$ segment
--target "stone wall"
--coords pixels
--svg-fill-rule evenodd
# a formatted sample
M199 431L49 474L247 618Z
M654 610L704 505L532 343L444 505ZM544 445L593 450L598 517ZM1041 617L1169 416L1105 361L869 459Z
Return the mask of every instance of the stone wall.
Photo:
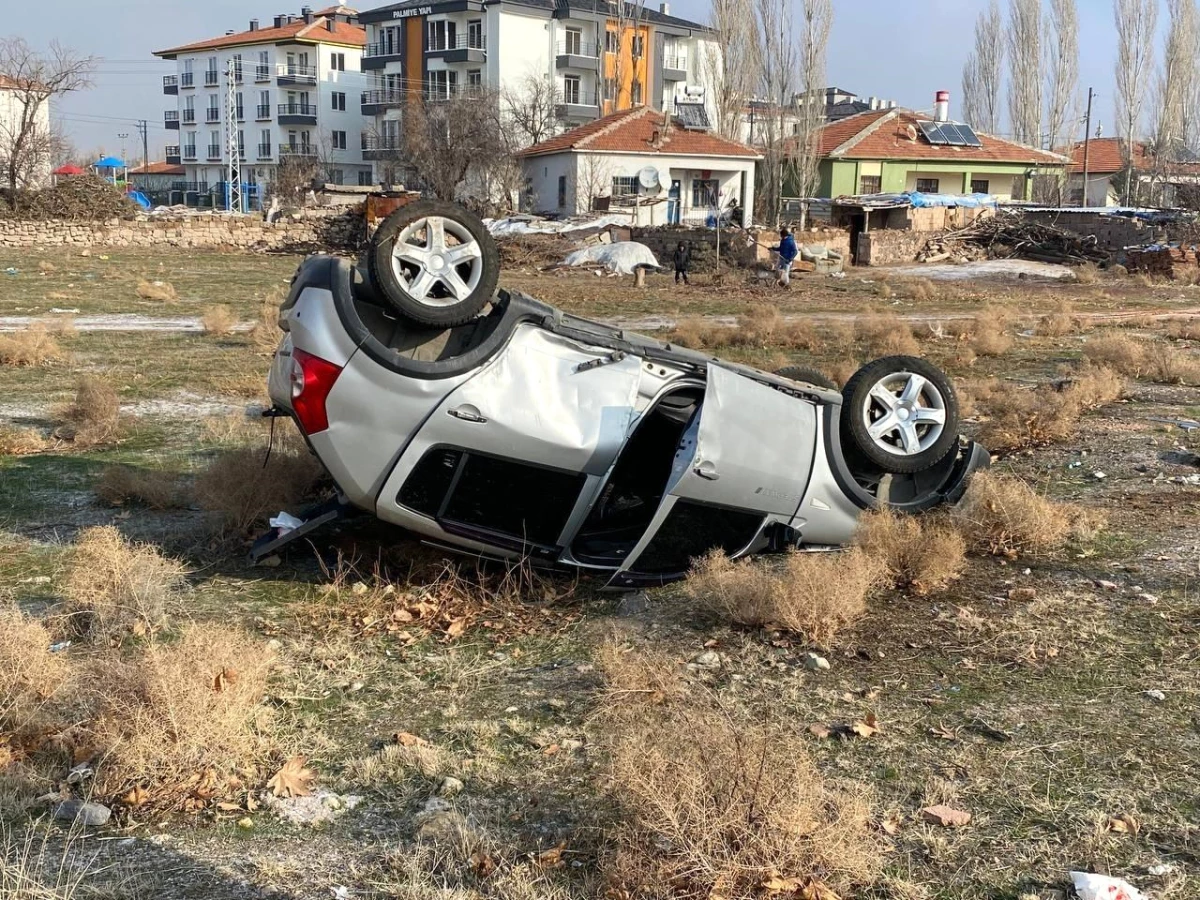
M1064 229L1083 236L1095 236L1100 249L1116 252L1128 247L1154 243L1167 238L1167 230L1124 217L1107 215L1094 212L1072 212L1055 210L1051 211L1026 211L1025 216L1031 221Z
M296 216L282 217L270 223L257 216L231 216L223 214L197 214L177 217L141 216L128 220L113 219L101 222L81 222L57 220L32 221L0 219L0 247L46 247L63 246L120 248L166 246L189 248L225 247L261 251L297 249L353 249L361 244L364 226L361 211L307 211Z
M692 265L695 270L702 271L713 266L716 249L716 234L710 229L664 228L631 228L630 238L649 247L664 267L668 267L677 244L682 240L690 243L692 250ZM767 248L779 243L779 234L771 229L748 232L737 229L722 230L720 237L722 262L726 265L750 269L759 263L769 263L772 254ZM814 228L795 234L797 244L813 246L820 245L841 253L844 259L849 260L849 232L839 228Z
M918 253L928 241L937 237L938 233L898 230L881 230L863 234L858 237L858 257L857 264L861 266L883 266L914 262Z

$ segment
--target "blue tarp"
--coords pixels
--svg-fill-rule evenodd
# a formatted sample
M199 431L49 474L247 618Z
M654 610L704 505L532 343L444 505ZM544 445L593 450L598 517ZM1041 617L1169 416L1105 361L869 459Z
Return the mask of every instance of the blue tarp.
M943 207L954 208L967 208L996 207L998 203L995 197L989 194L956 195L910 192L902 196L907 197L912 207L917 208Z
M108 156L101 159L94 164L96 168L111 168L113 169L126 167L126 163L118 158L112 156Z

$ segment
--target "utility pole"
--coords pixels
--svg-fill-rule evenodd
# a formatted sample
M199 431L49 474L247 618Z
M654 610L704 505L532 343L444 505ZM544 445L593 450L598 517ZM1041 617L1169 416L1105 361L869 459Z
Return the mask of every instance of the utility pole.
M1088 195L1091 130L1091 121L1094 90L1089 87L1087 109L1085 120L1085 135L1083 169L1083 189L1080 207L1087 207L1089 203Z
M241 177L240 145L238 140L237 89L238 73L235 59L231 57L228 61L226 74L227 84L225 109L226 123L226 151L228 159L226 208L228 212L243 212Z
M143 119L138 121L137 128L141 135L143 152L142 163L143 167L147 166L150 162L148 156L148 120Z

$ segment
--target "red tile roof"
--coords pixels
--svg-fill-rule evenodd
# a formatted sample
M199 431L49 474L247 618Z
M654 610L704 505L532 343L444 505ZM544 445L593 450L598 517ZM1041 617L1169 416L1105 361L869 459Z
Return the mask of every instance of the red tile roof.
M150 163L144 166L129 169L127 175L177 175L182 176L186 174L186 170L184 166L180 165L170 164L166 162L161 161Z
M673 155L760 158L760 154L748 146L722 138L707 131L690 130L673 124L663 134L666 115L645 106L617 112L577 127L521 151L521 156L535 156L568 151L592 151L669 154Z
M1066 157L978 132L982 147L958 147L931 145L917 126L921 121L933 121L932 117L909 110L897 109L864 112L823 126L818 132L820 156L842 159L863 159L930 160L964 163L975 161L1041 165L1064 165L1067 161Z
M278 28L262 28L252 31L246 31L154 52L156 56L170 58L180 54L242 45L291 41L310 43L326 43L361 47L366 45L366 29L335 20L333 31L328 30L326 17L316 17L310 24L301 19Z
M359 13L358 9L348 6L334 5L315 12L314 16L325 16L338 15L355 16Z
M1125 170L1124 143L1120 138L1098 138L1090 141L1088 152L1088 168L1089 174L1103 175L1116 173ZM1135 168L1142 169L1154 168L1153 154L1146 142L1136 142L1133 146L1133 160ZM1070 169L1071 173L1083 173L1084 143L1079 141L1071 150L1072 165Z

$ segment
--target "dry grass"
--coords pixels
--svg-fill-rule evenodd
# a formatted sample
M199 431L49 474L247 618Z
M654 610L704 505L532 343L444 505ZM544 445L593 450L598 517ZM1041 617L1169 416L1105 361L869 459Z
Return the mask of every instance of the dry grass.
M201 324L205 334L215 336L226 336L231 334L236 324L236 318L231 308L224 304L206 306L201 316Z
M80 376L75 401L58 412L63 423L55 432L56 436L73 442L78 446L93 446L112 442L120 437L123 429L118 395L111 385L94 375L87 374Z
M1196 361L1195 354L1180 350L1164 343L1143 341L1115 333L1101 336L1089 341L1083 350L1086 358L1095 363L1108 366L1129 377L1144 379L1165 384L1200 384L1200 361Z
M11 426L0 426L0 455L18 456L42 452L48 448L49 444L39 430L32 428L23 428Z
M679 701L686 697L687 689L679 661L659 651L647 649L634 649L613 641L605 641L596 650L594 658L605 677L604 705L609 708L606 714L619 716L623 711L642 706Z
M842 553L791 553L779 565L760 560L733 561L717 550L696 562L685 583L685 591L702 609L738 624L757 627L772 626L803 634L814 642L828 643L842 626L857 619L865 611L867 598L881 580L879 565L860 549L851 549Z
M278 323L281 306L286 294L280 290L270 294L260 301L258 315L249 334L252 347L260 353L273 356L278 346L281 334Z
M1077 316L1071 303L1067 300L1060 300L1054 312L1041 318L1037 327L1037 333L1042 336L1055 337L1061 337L1076 333L1081 329L1081 323Z
M0 335L0 365L19 367L42 366L63 360L64 354L57 341L45 324L35 322L26 330L16 332L10 335Z
M951 523L942 518L905 516L883 509L860 517L856 544L880 564L895 587L922 596L941 592L960 577L965 566L966 542Z
M1100 270L1094 263L1086 263L1075 268L1074 272L1077 283L1084 285L1092 285L1098 282L1100 275Z
M1013 338L1006 330L1009 323L1009 317L1006 311L993 307L984 307L975 317L969 344L971 350L979 356L990 357L1002 356L1013 347Z
M975 475L961 504L953 511L952 516L972 551L1012 557L1045 555L1063 547L1072 533L1072 517L1070 509L1039 495L1022 480L981 471Z
M118 643L127 636L151 636L165 626L186 585L185 570L180 562L162 557L154 547L127 542L115 527L105 526L87 529L80 534L63 591L62 612L68 632L100 644Z
M210 465L197 476L194 489L195 498L203 508L219 515L222 528L238 532L246 532L271 514L294 507L312 494L323 473L320 463L307 449L275 448L264 467L265 449L242 447L220 452Z
M861 367L860 363L853 359L843 358L826 367L824 370L828 377L838 386L844 386L857 371Z
M170 472L148 469L139 469L132 466L115 465L107 467L96 484L95 491L99 499L112 506L123 506L129 504L138 504L154 510L173 509L185 505L186 499L178 477Z
M1076 434L1082 413L1119 399L1124 391L1123 380L1110 368L1099 366L1085 366L1068 379L1056 383L1043 385L1035 389L1005 389L999 384L985 397L976 395L972 401L988 418L980 430L980 440L992 451L1010 451L1065 441Z
M905 278L903 279L894 279L890 283L898 296L918 302L931 302L941 299L944 293L942 288L929 279L925 278Z
M1123 334L1115 333L1106 333L1090 338L1084 348L1084 357L1094 364L1108 367L1127 376L1137 378L1143 373L1146 353L1144 344L1140 341Z
M42 623L27 616L14 606L0 607L0 669L4 674L0 681L0 736L18 741L29 731L36 730L50 704L68 679L69 673L65 655L50 652L53 637ZM18 750L6 740L0 740L0 771Z
M1166 336L1174 340L1186 340L1193 341L1200 340L1200 319L1176 319L1168 322L1165 331Z
M98 660L93 673L95 712L91 730L99 756L95 786L98 797L150 808L199 808L235 795L260 782L272 744L267 734L268 712L262 704L273 659L265 647L243 632L216 624L186 626L177 642L148 644L139 655Z
M910 325L891 312L873 312L857 319L855 335L858 341L862 343L867 356L877 358L896 355L920 355L920 347L915 338Z
M145 300L161 302L176 302L179 298L176 290L169 282L159 281L150 281L142 280L137 284L136 291L138 297Z
M869 830L870 797L861 786L827 783L800 744L794 723L741 721L720 710L691 709L676 705L651 710L607 734L612 797L616 797L626 817L616 836L618 849L606 862L607 876L617 889L613 896L648 898L715 897L743 900L765 896L772 878L791 885L786 896L828 897L871 884L881 871L882 849Z
M1163 384L1200 385L1200 360L1195 352L1183 351L1162 343L1152 343L1147 349L1144 359L1145 375L1152 381Z

